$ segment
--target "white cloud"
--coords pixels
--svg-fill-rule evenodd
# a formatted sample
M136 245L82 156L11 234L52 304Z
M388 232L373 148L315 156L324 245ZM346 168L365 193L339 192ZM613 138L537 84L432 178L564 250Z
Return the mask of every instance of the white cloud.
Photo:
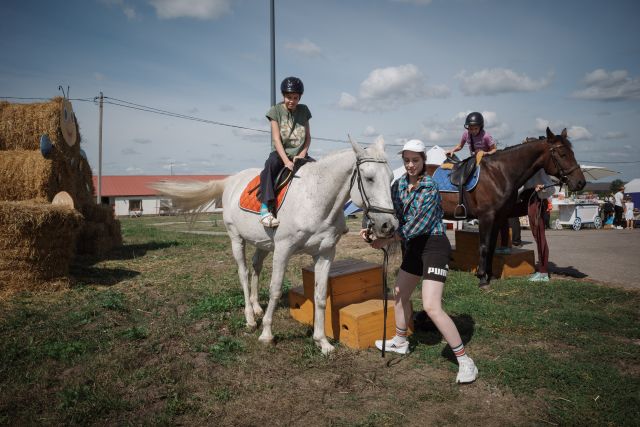
M121 149L121 154L126 156L131 155L136 155L140 154L139 152L131 148L126 148L122 150Z
M603 135L603 139L611 140L614 139L623 139L627 137L628 136L625 132L617 131L610 131L612 132L608 132Z
M425 121L422 126L421 136L426 141L434 143L444 143L443 145L452 147L459 142L461 136L464 131L464 124L466 117L471 111L464 111L458 113L449 120L441 121ZM482 111L481 113L485 120L485 130L492 135L499 145L499 148L504 148L500 141L511 137L514 133L512 129L505 123L499 120L497 114L492 111Z
M152 143L151 139L145 138L135 138L132 140L134 143L141 144L148 144Z
M103 81L105 78L104 74L103 74L99 72L94 72L94 79L97 81Z
M593 138L592 133L587 128L580 126L570 125L562 121L551 121L540 118L536 118L535 130L539 131L543 136L548 126L554 134L559 134L563 129L567 128L568 138L573 141L584 140L589 140Z
M115 6L119 7L128 19L132 20L136 18L136 12L133 6L131 6L125 3L124 0L101 0L101 2L109 6Z
M609 72L603 69L598 69L586 74L582 81L584 88L573 92L572 97L581 99L605 101L636 100L640 99L640 78L631 78L626 70L616 70Z
M525 74L519 74L512 70L501 68L485 69L470 74L463 70L455 77L461 81L460 88L464 95L470 96L479 95L494 95L502 93L517 92L531 92L540 90L550 85L553 79L553 73L549 73L547 77L536 80L532 79Z
M362 133L363 136L367 137L371 137L376 136L379 134L376 129L372 126L367 126Z
M192 18L204 20L214 20L231 11L230 0L149 0L149 2L156 10L158 17L162 19L184 18Z
M413 63L400 66L374 69L360 85L358 97L343 92L337 105L341 108L366 112L392 110L402 105L430 98L445 98L449 96L450 92L449 88L443 85L427 86L425 77Z
M321 50L316 44L305 38L300 42L297 43L293 42L289 42L285 44L285 48L296 52L309 57L315 57L322 56Z
M569 139L574 141L583 140L589 140L593 138L593 136L589 130L584 127L580 126L572 126L567 129Z

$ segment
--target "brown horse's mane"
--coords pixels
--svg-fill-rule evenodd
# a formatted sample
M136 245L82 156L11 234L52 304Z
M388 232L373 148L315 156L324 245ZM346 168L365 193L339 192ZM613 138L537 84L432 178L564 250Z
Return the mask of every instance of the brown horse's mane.
M526 137L521 143L511 146L506 147L498 151L501 152L509 151L518 149L522 147L528 143L540 141L546 141L548 138L536 137ZM564 138L560 135L556 135L556 138L560 139L563 144L572 149L572 143L566 138Z

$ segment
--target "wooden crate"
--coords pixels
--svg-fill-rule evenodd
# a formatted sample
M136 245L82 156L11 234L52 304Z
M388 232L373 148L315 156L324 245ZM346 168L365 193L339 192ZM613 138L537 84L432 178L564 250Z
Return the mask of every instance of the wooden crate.
M492 266L493 266L493 275L498 278L502 278L526 276L535 272L535 254L533 250L525 249L511 248L511 254L494 254ZM479 234L477 231L461 230L456 230L455 236L456 244L452 252L452 259L449 267L464 271L476 272L479 259Z
M330 269L327 288L327 296L329 301L332 305L341 307L350 304L364 301L368 299L382 297L382 267L381 265L359 260L347 259L333 262ZM304 294L307 298L313 300L314 296L315 281L314 266L303 267L302 271Z
M374 346L375 340L382 339L383 333L383 299L372 299L364 302L349 305L340 309L339 313L340 317L340 342L351 348L358 349L364 349ZM387 339L392 338L395 334L394 301L389 299L386 323L386 333Z
M329 275L327 290L327 296L325 314L325 332L327 336L336 339L340 339L339 310L347 305L364 301L369 299L382 297L382 266L364 261L347 259L336 261L332 264ZM290 313L292 317L302 323L313 325L314 319L314 292L315 274L312 266L303 268L302 272L303 278L303 286L294 288L289 291L289 297Z

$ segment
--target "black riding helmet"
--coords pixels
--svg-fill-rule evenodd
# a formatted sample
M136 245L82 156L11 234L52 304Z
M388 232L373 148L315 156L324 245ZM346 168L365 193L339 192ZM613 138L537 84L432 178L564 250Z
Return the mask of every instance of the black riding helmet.
M464 127L467 129L472 125L479 125L481 129L484 127L484 119L481 113L477 112L470 112L472 113L468 114L466 118Z
M291 76L284 79L281 84L281 90L282 94L291 93L297 93L302 95L304 91L304 87L303 83L300 79L296 77Z

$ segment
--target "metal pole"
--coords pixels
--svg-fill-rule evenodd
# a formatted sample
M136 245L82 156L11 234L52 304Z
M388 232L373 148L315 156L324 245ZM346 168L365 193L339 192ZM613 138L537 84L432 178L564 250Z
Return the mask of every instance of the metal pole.
M271 61L271 106L276 105L276 96L275 57L275 19L274 0L270 0L270 27Z
M98 158L98 168L97 191L97 204L101 204L101 192L102 170L102 135L103 113L103 94L104 93L100 92L99 115L99 135Z

